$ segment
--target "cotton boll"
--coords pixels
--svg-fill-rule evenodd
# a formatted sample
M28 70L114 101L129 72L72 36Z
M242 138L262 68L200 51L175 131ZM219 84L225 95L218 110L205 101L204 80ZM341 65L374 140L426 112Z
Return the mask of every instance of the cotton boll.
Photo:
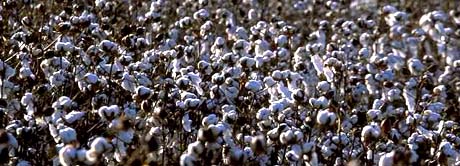
M283 76L281 71L277 70L273 71L271 76L273 79L274 80L279 81L283 79Z
M86 161L86 153L89 152L85 149L78 149L77 152L76 157L77 161L84 162Z
M19 74L20 78L28 78L35 79L35 76L32 71L29 67L24 67L24 66L20 68Z
M383 118L381 111L377 109L370 109L372 110L368 110L367 113L368 118L372 120L379 120Z
M389 101L392 102L401 98L401 90L397 89L391 89L391 90L387 92L387 96Z
M270 105L269 109L270 109L272 113L276 113L281 111L285 109L286 105L284 103L280 102L274 102Z
M329 104L329 101L326 97L322 96L318 98L315 103L317 107L323 108L327 108Z
M59 150L59 159L60 163L64 166L68 166L73 165L73 160L76 159L77 154L77 150L71 145L68 145Z
M455 151L455 149L450 142L446 141L442 141L444 142L441 142L439 146L439 150L447 156L450 157L456 157L456 156L458 152Z
M321 83L320 81L316 87L319 91L323 92L327 92L330 88L330 84L329 83L325 81L321 81Z
M297 101L302 102L306 102L306 95L304 90L300 89L296 89L292 94L292 98L296 100Z
M61 139L63 143L67 144L71 142L76 140L77 138L76 132L73 128L67 127L63 129L60 129L59 132L59 136Z
M252 92L256 92L262 89L262 86L260 82L255 80L251 80L249 81L245 84L245 88L251 90Z
M439 102L435 102L430 104L429 104L427 108L427 110L431 110L437 113L441 113L443 109L444 111L445 107L444 103Z
M267 87L272 87L276 84L275 80L271 77L265 77L264 79L264 83L266 86Z
M64 71L60 70L58 71L53 73L51 77L49 78L50 84L53 87L59 87L63 85L66 80L66 78L64 74Z
M112 150L113 148L112 144L109 143L106 138L102 137L96 137L98 138L94 139L90 145L90 147L91 151L99 155L100 154L104 153L104 152ZM87 155L89 152L88 150L88 152Z
M247 31L243 28L245 27L238 27L238 29L237 27L235 31L236 33L237 39L240 39L236 41L234 45L234 48L239 49L237 48L242 48L248 43L245 43L248 38L248 36ZM243 39L245 40L242 40Z
M412 74L418 76L416 75L420 75L423 71L425 67L423 64L419 59L413 59L415 58L411 59L410 59L408 63L409 70Z
M244 57L240 58L239 62L241 66L245 69L247 69L251 70L254 65L256 64L256 60L252 58L247 57Z
M329 112L329 110L322 110L318 112L317 117L317 123L319 123L321 125L333 125L335 122L337 117L335 113L333 112Z
M187 152L187 154L189 154L193 156L197 156L197 157L203 153L204 149L204 145L198 141L196 141L188 145Z
M196 157L194 155L188 154L182 154L180 157L180 165L183 166L191 166L195 165Z
M281 133L280 136L280 142L283 144L289 144L293 142L291 141L294 141L295 136L293 131L292 130L288 130L286 131Z
M285 156L286 159L290 162L295 162L299 161L299 160L301 156L301 155L300 151L297 151L291 150L287 152Z
M186 108L192 109L196 108L201 104L201 100L199 99L187 99L186 98L185 103Z
M136 109L126 108L124 110L124 114L126 118L133 120L136 119L137 113Z
M255 9L251 8L248 12L248 20L253 21L255 21L257 19L258 15L257 11Z
M33 97L32 93L25 93L23 97L21 99L21 104L25 106L30 105L28 104L33 104Z
M266 108L263 108L259 109L256 115L256 118L260 120L267 120L269 118L270 114L270 110Z
M23 160L19 160L16 166L31 166L31 163L29 161Z
M119 115L120 111L118 106L116 105L112 105L108 107L106 106L104 106L98 109L98 113L102 120L107 121L111 120Z
M208 126L212 124L216 124L218 122L218 118L215 114L211 114L203 118L202 123L203 126Z
M379 99L375 99L373 102L372 109L379 109L383 106L385 102L383 100Z
M295 139L297 142L302 142L304 137L304 134L300 131L296 130L298 131L294 131Z
M361 139L364 141L369 141L371 140L379 137L381 133L380 127L376 124L370 124L372 125L368 125L364 127L363 128L361 134Z
M147 99L150 98L153 93L153 89L152 91L151 89L144 86L138 86L135 91L136 92L136 96L140 98L138 99L145 100Z
M246 157L244 151L239 148L235 147L230 150L229 163L231 165L241 164L244 163L247 158L247 155Z
M85 112L75 111L73 111L69 113L64 116L65 122L72 124L73 123L76 121L77 121L82 118L85 114Z
M74 49L75 48L73 44L69 42L57 42L55 45L55 50L58 51L63 51L72 52Z
M278 133L277 128L275 128L273 129L268 131L267 134L267 135L270 140L274 140L278 139L279 135L279 131Z
M236 122L237 118L238 120L238 113L234 110L224 113L224 115L223 120L228 123L231 123Z
M287 44L288 40L287 36L283 35L281 35L277 37L275 41L275 43L276 43L278 47L283 47Z
M334 153L332 148L328 146L324 145L322 145L321 148L321 152L324 156L328 157L332 155Z
M441 118L440 114L437 113L430 110L426 110L422 113L424 114L424 118L426 118L429 122L433 123L438 122L442 119Z
M393 165L394 157L394 151L392 151L392 152L384 154L382 157L380 157L378 165L381 166L391 166Z
M92 73L88 73L84 75L84 78L87 83L92 84L98 83L97 82L99 78L97 77L98 76Z
M129 143L127 144L131 143L134 136L134 131L133 129L129 129L127 130L119 131L117 135L117 138L125 143Z
M107 40L103 40L99 45L99 48L104 51L109 52L113 52L117 51L118 47L119 46L115 43L111 41Z
M344 132L348 132L352 129L353 125L350 120L346 120L342 122L341 127Z

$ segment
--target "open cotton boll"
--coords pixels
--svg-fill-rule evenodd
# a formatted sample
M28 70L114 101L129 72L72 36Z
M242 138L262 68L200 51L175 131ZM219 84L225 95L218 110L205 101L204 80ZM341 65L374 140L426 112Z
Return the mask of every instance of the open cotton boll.
M316 54L312 57L311 61L317 73L318 74L324 73L323 72L323 68L324 68L322 59Z
M259 120L267 120L269 118L270 114L270 110L266 108L263 108L259 109L256 115L256 118Z
M141 99L143 100L147 99L153 94L153 90L151 90L151 89L144 86L138 86L135 91L137 96Z
M76 159L77 155L77 151L73 145L67 145L59 150L59 159L60 163L64 166L69 166L73 165L73 160Z
M333 112L329 112L329 110L325 109L327 110L322 110L318 112L316 120L317 120L317 124L318 123L321 125L333 125L335 122L337 117L335 113Z
M111 41L107 40L104 40L100 42L99 47L102 50L108 52L113 52L117 51L118 47L117 49L118 45L117 44Z
M245 85L245 88L251 90L252 92L256 92L262 89L262 85L261 85L260 81L253 80L249 80Z
M196 157L193 155L186 153L188 154L182 154L180 157L180 165L183 166L191 166L195 165Z
M194 142L188 145L187 150L187 154L189 154L197 157L201 154L202 154L204 150L204 146L201 142L197 141Z
M288 130L286 131L281 133L280 136L280 141L282 144L286 144L290 143L294 140L295 136L293 131L292 130Z
M20 68L19 74L20 78L30 78L35 79L35 76L32 71L29 67L24 67L24 66Z
M442 118L440 114L437 113L430 110L425 110L423 113L424 117L423 115L424 119L425 119L429 122L436 123L434 122L439 122L441 119Z
M116 151L114 153L114 157L117 162L122 162L125 157L126 159L127 153L127 148L124 143L119 142L117 145Z
M439 146L439 150L447 156L449 157L453 157L456 158L458 154L455 149L450 142L446 141L442 141Z
M364 127L363 128L361 134L361 139L364 140L374 139L379 137L381 133L380 127L377 124L373 123Z
M203 118L202 123L203 126L208 126L212 124L217 124L218 120L218 118L215 114L211 114Z
M100 154L104 153L104 152L112 150L113 148L112 144L109 143L106 138L102 137L97 137L91 142L90 147L91 151L99 155ZM89 151L88 152L89 154Z
M368 110L367 113L368 118L372 120L379 120L383 118L382 115L381 111L377 109L370 109L372 110Z
M21 99L21 104L25 106L30 105L28 104L33 104L33 97L32 93L28 93L30 92L24 94L24 95Z
M70 108L71 107L73 102L69 97L65 96L61 96L57 101L53 102L52 106L55 110L62 109Z
M87 150L85 149L78 149L76 153L76 160L81 162L85 162L87 160L86 158Z
M119 141L123 141L125 143L129 143L127 144L131 143L132 139L133 141L134 135L134 131L133 129L130 129L126 130L118 131L117 138L121 140Z
M130 75L128 74L130 73L124 72L122 78L122 80L121 87L126 90L132 93L135 93L136 86L134 81L134 77Z
M300 155L302 154L298 154L296 151L290 150L286 153L285 157L287 160L287 161L291 162L295 162L299 161L299 160L301 156Z
M85 115L85 112L75 111L73 111L65 115L64 119L66 120L64 121L71 124L80 119Z
M102 120L105 121L110 120L118 116L120 112L119 109L120 108L116 105L112 105L108 107L106 106L102 106L102 107L98 109L98 113Z
M137 113L136 109L129 108L125 108L124 110L124 114L126 118L133 120L136 119Z
M427 110L431 110L435 112L440 113L446 108L444 103L440 102L434 102L436 103L432 103L428 105Z
M321 81L321 83L320 81L316 87L319 91L323 92L327 92L330 88L330 84L326 81Z
M134 75L136 82L140 85L145 86L147 87L152 85L153 84L151 80L147 74L142 72L135 72L135 75Z
M68 127L63 128L65 129L60 129L59 131L59 135L61 139L64 144L67 144L71 142L76 140L77 139L77 135L76 131L72 128Z
M224 121L227 122L231 122L229 121L235 122L238 118L238 113L234 110L230 110L232 111L225 112L223 118Z
M386 153L382 156L380 157L379 161L378 166L393 166L394 156L395 152L393 151L389 153Z
M188 132L191 132L192 128L191 127L192 120L190 120L189 115L190 114L185 114L182 118L182 125L184 130Z
M409 70L412 74L418 76L416 75L420 75L423 72L425 67L422 62L418 59L413 58L409 60L408 64Z
M189 78L191 82L191 83L194 87L198 93L198 94L203 95L204 93L203 89L201 88L200 84L202 81L202 80L199 74L194 73L190 72L188 73L187 74L187 78Z
M329 101L326 97L323 96L319 97L316 101L316 103L315 103L317 107L324 108L325 108L329 105Z
M98 79L99 79L98 76L92 73L86 73L84 76L85 81L88 83L93 84L97 83Z
M272 87L276 84L275 80L271 77L265 77L263 81L266 87Z
M284 47L288 42L288 37L285 35L281 35L277 37L275 41L275 43L276 43L278 47Z
M58 51L63 51L72 52L75 48L75 47L72 43L68 42L56 42L55 46L55 50Z
M397 89L392 89L388 91L387 94L388 100L391 102L397 100L401 98L401 90Z
M201 100L199 99L186 99L185 102L185 106L188 108L196 108L201 104Z
M29 161L23 160L19 160L17 164L15 165L18 166L31 166L31 163Z
M281 111L284 110L285 106L286 107L284 103L280 101L276 101L278 102L272 102L272 103L269 108L271 111L271 112L276 113Z
M53 73L49 79L50 83L51 86L54 87L59 87L63 85L66 80L67 80L65 76L64 71L60 70L58 71Z

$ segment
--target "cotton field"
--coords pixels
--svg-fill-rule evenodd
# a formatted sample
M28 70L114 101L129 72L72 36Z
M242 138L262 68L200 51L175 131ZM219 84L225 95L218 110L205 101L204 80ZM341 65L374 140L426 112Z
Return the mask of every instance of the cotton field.
M67 166L80 165L155 165L206 166L210 165L241 166L245 165L366 166L412 165L417 166L460 166L460 1L452 0L188 0L2 0L0 7L0 165L34 166L39 165Z

